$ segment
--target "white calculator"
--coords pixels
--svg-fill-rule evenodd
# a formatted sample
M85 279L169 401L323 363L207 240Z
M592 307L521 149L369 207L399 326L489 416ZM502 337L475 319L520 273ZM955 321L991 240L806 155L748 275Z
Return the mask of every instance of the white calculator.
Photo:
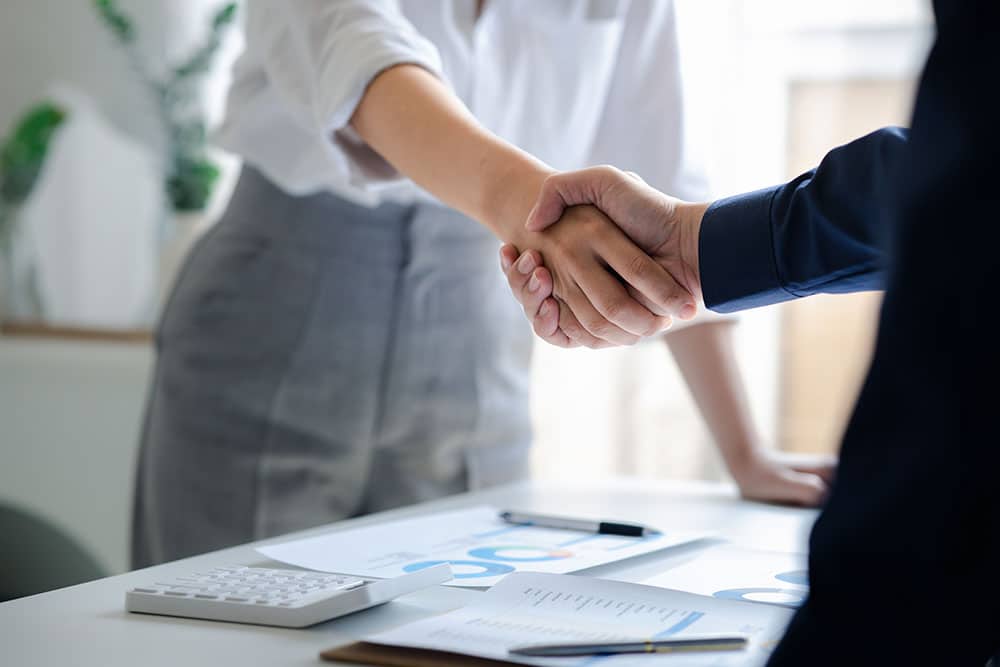
M357 577L302 570L234 566L222 567L167 579L131 589L126 594L126 610L133 612L288 627L303 627L382 604L402 595L451 580L452 572L449 564L443 563L393 578L369 582Z

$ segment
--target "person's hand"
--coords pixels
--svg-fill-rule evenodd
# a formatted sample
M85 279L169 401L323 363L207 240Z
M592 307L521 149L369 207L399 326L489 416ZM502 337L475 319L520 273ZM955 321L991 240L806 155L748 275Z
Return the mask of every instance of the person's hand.
M566 348L577 347L581 344L568 337L559 327L560 305L552 296L552 281L551 274L541 263L541 257L536 250L527 250L519 256L517 247L506 243L500 250L500 259L501 267L507 278L509 287L517 300L521 303L526 317L531 322L536 335L553 345Z
M743 498L750 500L814 507L821 505L827 497L836 469L837 462L834 456L802 455L756 448L742 462L729 464L729 471L737 485Z
M658 333L670 325L671 318L695 308L695 297L678 283L671 274L634 243L604 214L592 206L572 206L562 211L559 221L541 231L523 231L520 242L535 249L533 256L546 264L546 294L554 297L556 320L567 345L585 345L592 348L633 344L643 337ZM504 266L508 273L525 269L527 261L516 266Z
M698 238L701 220L707 205L685 202L664 194L649 186L636 175L605 166L551 175L543 182L538 199L529 216L526 227L529 231L542 231L580 204L590 203L601 209L643 250L685 290L694 297L694 303L688 303L672 313L681 319L691 319L696 313L701 294L698 266ZM542 265L544 255L525 253L527 257L517 258L518 245L506 245L501 250L501 262L512 290L524 308L538 336L555 345L565 347L580 345L595 347L588 339L579 335L578 329L566 315L567 307L559 298L546 299L553 291L552 275ZM628 294L654 312L656 307L636 289L637 285L619 272ZM521 244L520 248L527 251L535 246Z

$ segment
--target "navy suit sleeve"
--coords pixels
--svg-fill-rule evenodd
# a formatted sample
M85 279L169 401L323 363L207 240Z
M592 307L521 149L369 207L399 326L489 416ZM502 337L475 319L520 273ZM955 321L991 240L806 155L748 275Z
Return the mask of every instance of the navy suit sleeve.
M700 237L699 262L705 305L715 311L728 312L775 303L822 292L836 293L882 289L884 280L885 208L898 160L907 143L907 130L899 128L884 128L831 151L818 167L783 185L720 200L711 205L704 216Z

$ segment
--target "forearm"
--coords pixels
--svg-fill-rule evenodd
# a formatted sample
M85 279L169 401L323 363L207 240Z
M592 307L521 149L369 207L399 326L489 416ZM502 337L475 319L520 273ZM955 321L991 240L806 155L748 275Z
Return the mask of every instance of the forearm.
M884 277L884 213L906 145L907 131L897 128L884 128L830 151L818 167L783 185L716 201L706 211L700 233L700 279L706 305L715 311L726 312L761 306L819 293L838 293L882 289Z
M503 240L517 240L543 180L554 170L527 153L502 140L483 128L441 81L421 67L401 64L384 71L372 81L351 119L351 125L368 144L399 171L445 203L481 222Z
M760 444L747 399L732 343L732 322L716 321L688 327L670 333L664 338L691 392L693 398L728 468L732 471L740 468Z

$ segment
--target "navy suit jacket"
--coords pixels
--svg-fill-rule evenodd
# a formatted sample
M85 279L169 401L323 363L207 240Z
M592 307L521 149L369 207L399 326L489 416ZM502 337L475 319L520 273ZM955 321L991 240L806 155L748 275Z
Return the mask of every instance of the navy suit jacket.
M810 596L795 616L769 665L982 665L1000 650L1000 505L998 352L1000 336L987 315L996 308L1000 273L1000 0L941 0L935 3L937 36L920 81L909 130L887 127L830 152L817 168L784 185L714 203L702 223L699 256L705 303L716 311L733 311L817 293L885 289L874 357L842 442L837 480L810 536Z

